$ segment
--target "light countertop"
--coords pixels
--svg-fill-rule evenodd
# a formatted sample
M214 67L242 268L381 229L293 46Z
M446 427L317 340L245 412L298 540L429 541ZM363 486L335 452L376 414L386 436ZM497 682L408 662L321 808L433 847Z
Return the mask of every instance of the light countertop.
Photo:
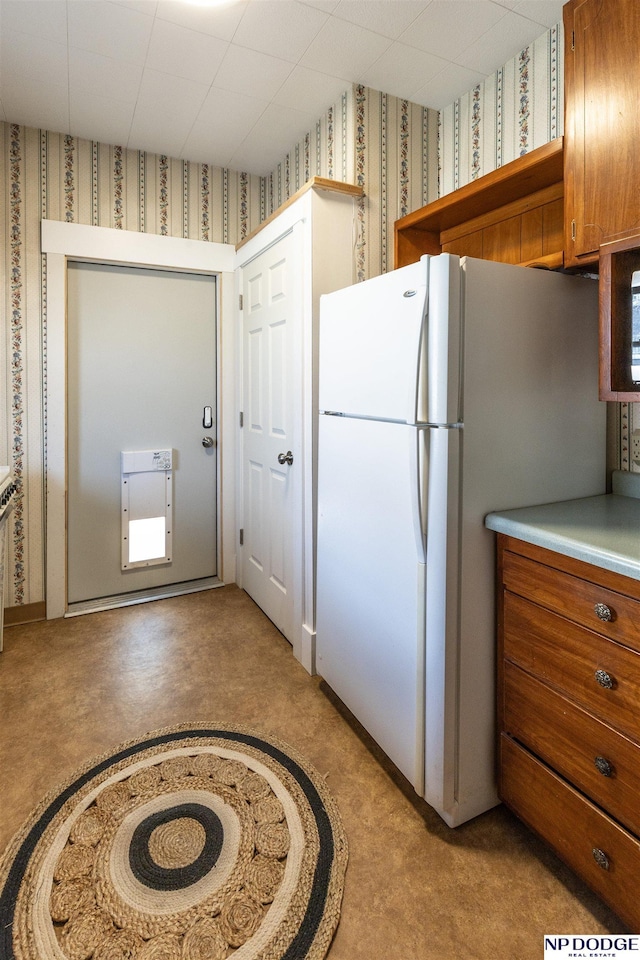
M640 580L640 474L617 471L613 473L612 494L491 513L485 519L486 526L490 529L632 578Z

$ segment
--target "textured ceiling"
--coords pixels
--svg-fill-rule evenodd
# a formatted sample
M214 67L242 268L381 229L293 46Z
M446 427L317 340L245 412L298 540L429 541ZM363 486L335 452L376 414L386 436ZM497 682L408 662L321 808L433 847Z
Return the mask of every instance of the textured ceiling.
M447 106L561 20L563 0L238 0L213 9L170 0L0 0L0 119L90 139L264 175L270 172L353 82L438 109Z

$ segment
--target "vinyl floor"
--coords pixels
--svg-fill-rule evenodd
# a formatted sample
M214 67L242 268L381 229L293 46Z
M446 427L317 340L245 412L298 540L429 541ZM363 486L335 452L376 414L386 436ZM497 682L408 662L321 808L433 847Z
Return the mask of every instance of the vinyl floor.
M452 831L414 792L319 677L310 677L293 656L290 645L241 589L227 586L196 594L62 620L6 627L0 665L0 849L5 845L43 795L91 757L160 727L197 720L247 724L284 740L302 752L325 777L339 805L350 847L341 921L329 953L330 960L542 960L544 934L591 934L625 932L623 924L534 835L501 806Z

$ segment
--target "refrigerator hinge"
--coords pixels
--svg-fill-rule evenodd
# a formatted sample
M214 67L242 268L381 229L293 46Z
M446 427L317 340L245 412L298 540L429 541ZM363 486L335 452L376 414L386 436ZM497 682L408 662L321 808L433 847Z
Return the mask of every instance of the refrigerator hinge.
M243 411L239 412L239 424L240 428L243 428Z
M243 294L239 294L239 310L242 311L243 309Z
M244 542L244 532L243 528L240 528L239 533L239 542L240 546L243 546Z

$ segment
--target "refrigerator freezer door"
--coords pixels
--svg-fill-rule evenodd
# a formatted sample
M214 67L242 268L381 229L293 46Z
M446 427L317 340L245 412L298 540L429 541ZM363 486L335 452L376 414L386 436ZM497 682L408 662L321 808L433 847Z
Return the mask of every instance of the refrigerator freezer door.
M422 416L418 406L420 348L426 304L427 276L430 258L424 257L420 262L323 296L320 305L319 392L319 408L353 416L414 423Z
M319 416L319 472L316 653L318 671L419 793L423 794L424 734L423 675L424 667L424 555L419 514L418 462L422 431L406 425L328 416Z

